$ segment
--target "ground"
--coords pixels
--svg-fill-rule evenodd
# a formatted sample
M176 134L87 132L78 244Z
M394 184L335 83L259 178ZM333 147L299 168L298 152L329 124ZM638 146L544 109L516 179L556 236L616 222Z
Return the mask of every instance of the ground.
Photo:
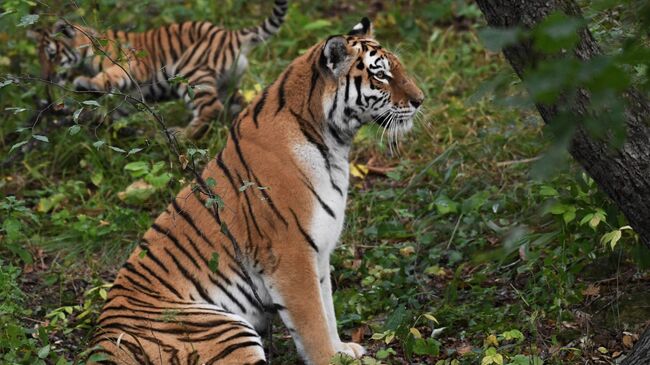
M478 36L482 23L477 7L469 2L448 0L437 2L322 2L292 1L288 20L280 34L249 56L251 66L241 83L244 96L249 99L276 78L292 59L321 38L348 30L365 14L373 17L378 41L396 51L428 97L412 133L402 140L397 150L391 150L379 128L365 128L357 137L351 159L352 180L345 231L334 257L335 304L343 337L365 344L370 352L363 364L585 364L612 364L629 350L650 318L650 253L636 239L623 218L584 173L563 155L544 153L552 146L540 120L501 55L486 50ZM49 112L25 128L24 124L36 107L34 100L46 97L42 83L22 81L0 87L0 152L5 162L0 173L0 362L11 364L65 363L79 360L113 276L139 238L177 190L190 179L148 113L133 111L129 118L88 120L108 113L118 102L115 97L91 98L54 89L59 116ZM67 14L99 27L142 29L172 21L210 19L236 27L255 24L270 10L259 2L228 1L221 7L206 1L138 4L102 1L64 10L62 5L50 5L48 13ZM14 25L22 18L0 17L0 82L10 75L39 74L34 47ZM204 140L181 146L181 153L203 162L222 148L230 119L225 115L215 122ZM289 334L277 320L265 346L274 365L298 362ZM169 125L183 125L189 117L182 104L172 102L152 105ZM79 121L72 121L71 112L84 108ZM53 22L53 17L41 16L39 22ZM132 190L137 181L147 189ZM27 13L22 2L15 9Z

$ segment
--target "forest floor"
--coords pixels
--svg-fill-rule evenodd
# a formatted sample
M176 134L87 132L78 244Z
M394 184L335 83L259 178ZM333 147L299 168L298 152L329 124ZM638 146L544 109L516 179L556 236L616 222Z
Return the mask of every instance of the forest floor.
M615 364L631 347L644 327L650 324L650 252L637 242L619 213L581 170L560 153L544 153L553 144L544 137L543 123L525 98L519 83L500 55L486 50L479 39L480 14L475 5L461 1L373 2L360 3L292 1L288 20L279 35L250 54L251 67L242 80L242 93L249 99L277 77L290 61L311 45L331 34L344 32L369 13L374 19L377 40L398 54L425 93L424 115L393 152L377 127L364 128L356 138L350 165L352 177L344 235L332 261L336 311L343 338L363 343L370 351L363 364ZM0 364L63 364L80 358L113 277L146 229L188 179L149 114L140 111L120 120L60 126L55 121L66 118L46 115L31 127L19 129L34 108L33 95L44 96L43 84L23 83L0 87L0 157L14 161L0 169L0 320ZM220 8L198 2L190 7L180 3L168 7L99 1L96 9L72 12L103 28L135 23L139 14L152 14L138 29L210 14L236 28L263 18L267 7L234 0ZM0 37L22 37L18 41L0 45L0 54L26 61L0 64L0 74L21 72L38 74L37 60L29 39L0 29ZM278 320L266 345L273 364L299 364L291 338ZM55 91L57 105L98 115L108 114L117 101L109 97L84 101L84 96ZM183 145L214 156L224 144L230 119L223 116L196 145ZM190 116L179 102L152 105L172 125L182 126ZM128 194L125 189L144 176L155 182L146 193ZM35 142L25 154L12 145L29 139Z

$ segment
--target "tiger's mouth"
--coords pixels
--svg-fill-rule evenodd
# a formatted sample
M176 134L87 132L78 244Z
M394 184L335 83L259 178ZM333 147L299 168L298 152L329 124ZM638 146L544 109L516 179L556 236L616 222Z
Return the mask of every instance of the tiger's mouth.
M394 129L394 128L410 130L414 119L418 110L417 108L390 108L388 110L373 118L373 122L377 124L385 129Z
M399 139L406 134L412 129L414 120L418 112L418 108L390 108L390 109L381 114L373 119L373 122L382 127L381 138L382 143L385 135L387 138L387 144L392 155L396 155L399 154Z

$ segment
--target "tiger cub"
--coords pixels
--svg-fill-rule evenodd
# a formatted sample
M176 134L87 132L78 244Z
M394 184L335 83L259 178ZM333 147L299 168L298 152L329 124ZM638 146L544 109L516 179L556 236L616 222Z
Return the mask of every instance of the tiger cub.
M186 186L157 219L118 274L98 321L91 354L104 357L103 364L266 364L260 332L266 328L269 313L279 313L304 361L309 364L327 364L335 353L342 352L359 359L365 352L359 344L342 342L337 331L330 276L330 258L343 228L349 175L348 154L355 134L361 126L375 121L397 135L408 131L424 95L408 75L396 56L380 46L372 37L370 21L365 17L348 35L333 36L311 48L296 60L241 113L232 126L225 148L206 167L193 186ZM213 194L223 199L218 208L212 208Z
M208 122L220 112L233 93L239 78L247 68L248 62L246 56L255 45L266 40L278 32L287 11L287 0L275 0L272 14L260 26L239 30L228 30L208 22L188 22L166 26L140 33L109 30L103 34L91 28L60 21L55 24L51 32L46 30L27 33L37 41L43 76L53 81L55 68L72 69L83 69L84 76L75 77L74 84L76 89L87 91L132 90L139 97L141 92L148 100L158 100L174 98L182 98L192 110L193 118L185 130L186 137L199 138L207 130ZM102 39L108 40L103 47L97 42ZM234 102L243 102L237 93ZM101 47L98 53L92 45Z

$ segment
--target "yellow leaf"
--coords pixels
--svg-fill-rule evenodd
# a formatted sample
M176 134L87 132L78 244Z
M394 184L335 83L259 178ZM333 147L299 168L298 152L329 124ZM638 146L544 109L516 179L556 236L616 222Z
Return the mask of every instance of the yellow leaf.
M409 332L417 339L422 338L422 336L419 330L418 329L413 327L414 328L410 328Z
M600 346L602 347L598 347L597 349L599 353L600 351L600 353L604 354L608 353L608 350L604 347Z
M246 103L250 103L253 100L256 95L257 94L255 90L245 90L243 91L242 92L242 96Z
M408 257L414 253L415 253L415 248L412 246L407 246L400 249L400 254L405 257Z
M495 335L492 334L487 337L484 342L485 345L489 345L498 346L498 341Z
M350 163L350 173L351 175L361 179L364 179L368 173L368 169L366 165Z
M427 319L436 323L437 324L439 324L438 320L431 314L430 313L426 313L425 312L424 317Z

